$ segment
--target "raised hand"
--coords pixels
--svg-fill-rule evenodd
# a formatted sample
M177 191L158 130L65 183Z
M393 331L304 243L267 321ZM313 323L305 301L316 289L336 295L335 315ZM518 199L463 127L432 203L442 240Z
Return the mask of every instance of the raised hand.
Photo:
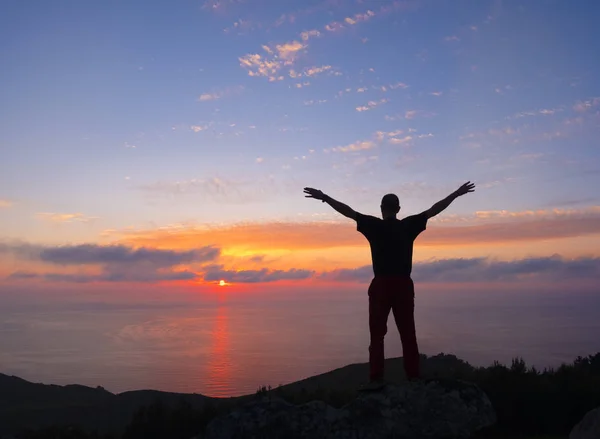
M474 192L475 184L468 181L468 182L464 184L455 192L457 196L460 196L466 194L470 192Z
M304 189L305 197L310 198L314 198L318 200L323 200L325 196L325 194L320 190L312 188L306 187Z

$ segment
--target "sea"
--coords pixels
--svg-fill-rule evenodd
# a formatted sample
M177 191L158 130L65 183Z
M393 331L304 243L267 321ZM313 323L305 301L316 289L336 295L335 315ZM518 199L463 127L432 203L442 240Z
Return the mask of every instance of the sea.
M286 384L350 364L368 362L368 318L367 285L362 284L341 288L310 287L257 289L237 291L233 285L208 294L186 290L185 295L170 291L134 292L121 291L118 296L95 291L93 295L52 295L34 300L13 300L5 294L0 298L0 372L47 384L101 386L114 393L143 389L202 394L215 397L236 396L255 392L261 386ZM422 353L429 355L441 353L452 354L476 366L487 366L496 361L509 365L516 356L541 369L571 362L578 356L586 356L600 352L600 292L593 290L579 291L562 288L546 291L535 288L511 288L488 290L483 286L457 286L449 290L417 285L415 314L419 346ZM386 339L386 357L402 356L400 340L391 314Z

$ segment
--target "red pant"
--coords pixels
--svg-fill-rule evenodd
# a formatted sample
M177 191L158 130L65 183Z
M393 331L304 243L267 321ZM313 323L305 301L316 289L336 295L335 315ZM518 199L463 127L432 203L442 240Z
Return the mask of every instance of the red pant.
M376 276L372 281L368 289L369 301L369 317L370 339L369 353L370 373L370 380L382 379L384 374L384 337L387 332L387 321L391 309L400 335L403 351L404 366L407 378L419 378L419 352L416 337L414 317L414 285L412 279L408 276Z

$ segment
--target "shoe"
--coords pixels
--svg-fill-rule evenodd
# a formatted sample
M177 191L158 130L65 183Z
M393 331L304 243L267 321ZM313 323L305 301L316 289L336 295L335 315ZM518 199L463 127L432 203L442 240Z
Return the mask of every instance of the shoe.
M371 381L367 383L362 385L358 390L363 392L376 391L383 389L387 383L383 380L371 380Z

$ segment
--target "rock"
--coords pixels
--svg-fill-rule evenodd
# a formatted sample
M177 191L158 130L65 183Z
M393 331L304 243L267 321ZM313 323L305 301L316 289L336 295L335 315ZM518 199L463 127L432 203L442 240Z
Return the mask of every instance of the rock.
M582 419L572 430L569 435L569 439L596 439L600 438L600 407L599 407L588 412Z
M362 394L339 410L319 401L314 401L298 406L289 403L280 398L267 396L247 404L224 416L214 419L207 427L204 439L273 439L277 438L296 439L382 439L390 438L417 439L468 438L473 432L493 424L496 418L492 405L485 393L477 385L457 380L432 380L422 382L399 384L389 384L381 391Z

